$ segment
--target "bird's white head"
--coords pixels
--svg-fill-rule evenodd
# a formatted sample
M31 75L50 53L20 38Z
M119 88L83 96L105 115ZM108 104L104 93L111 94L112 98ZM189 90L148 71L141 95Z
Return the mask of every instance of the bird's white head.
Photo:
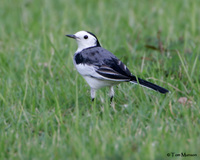
M80 31L72 35L65 35L76 40L78 45L78 48L76 52L79 52L83 50L84 49L92 47L96 47L100 46L100 44L97 38L93 33L86 31Z

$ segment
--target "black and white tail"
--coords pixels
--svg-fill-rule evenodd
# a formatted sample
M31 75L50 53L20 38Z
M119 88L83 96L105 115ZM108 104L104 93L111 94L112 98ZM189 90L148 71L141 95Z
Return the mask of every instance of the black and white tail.
M167 94L165 93L170 92L168 90L157 85L142 79L138 78L138 80L137 82L136 77L133 76L130 81L132 83L136 83L137 84L139 82L140 85L148 88L154 90L163 94Z

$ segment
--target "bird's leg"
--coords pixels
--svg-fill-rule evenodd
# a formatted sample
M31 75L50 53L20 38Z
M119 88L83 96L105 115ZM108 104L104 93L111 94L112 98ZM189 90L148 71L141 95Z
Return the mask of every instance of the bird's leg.
M110 88L110 94L109 92L110 100L112 102L114 95L114 90L112 85Z
M110 102L112 102L113 98L113 96L110 97Z
M96 93L96 90L92 88L91 89L91 99L93 103Z

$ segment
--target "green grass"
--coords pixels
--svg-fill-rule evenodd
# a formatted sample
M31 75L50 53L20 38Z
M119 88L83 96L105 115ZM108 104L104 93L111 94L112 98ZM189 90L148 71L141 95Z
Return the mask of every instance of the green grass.
M197 157L188 157L184 159L199 159L200 149L200 70L200 32L199 9L200 1L196 0L163 0L135 1L108 0L94 1L62 0L57 1L49 0L42 1L38 0L0 0L0 159L16 160L21 159L56 159L60 160L70 159L92 160L97 159L117 160L140 159L154 160L173 159L180 159L184 157L167 157L167 153L173 152L177 154L183 152L197 155ZM166 88L170 90L171 94L163 95L136 85L125 83L115 87L114 108L109 103L108 89L99 90L95 104L91 104L89 88L83 79L76 71L72 61L73 55L77 47L76 42L65 37L66 34L73 34L80 30L87 30L96 34L104 48L112 52L128 66L132 73ZM145 47L146 44L158 48L160 41L164 49L153 50ZM186 97L189 102L184 105L177 101L182 97Z

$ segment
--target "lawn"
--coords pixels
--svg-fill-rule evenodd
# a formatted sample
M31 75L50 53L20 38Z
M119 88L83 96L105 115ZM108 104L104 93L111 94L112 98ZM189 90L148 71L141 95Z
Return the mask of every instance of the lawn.
M56 1L50 0L0 0L0 159L20 160L64 160L69 159L92 160L137 160L200 159L200 48L200 8L200 1L196 0L130 0L125 1L117 0L86 1L76 0L60 0ZM124 83L115 87L114 103L110 106L108 88L100 89L93 104L90 98L90 89L83 79L77 72L72 61L77 45L75 41L66 37L65 34L73 34L81 30L91 31L98 37L102 46L113 53L127 65L133 74L168 89L171 93L165 95L128 83Z

